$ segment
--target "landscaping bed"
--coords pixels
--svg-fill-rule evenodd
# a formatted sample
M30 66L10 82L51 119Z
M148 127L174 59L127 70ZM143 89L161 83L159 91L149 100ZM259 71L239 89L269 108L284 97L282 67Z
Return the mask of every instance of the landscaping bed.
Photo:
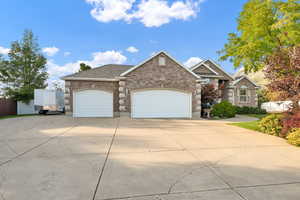
M281 114L248 114L247 116L255 117L259 119L257 120L247 122L229 123L229 125L231 125L251 130L256 131L263 133L280 137L287 139L288 143L289 143L296 146L300 146L300 129L296 126L291 126L297 128L289 128L289 132L285 130L286 127L292 123L290 122L285 122L287 121L285 116Z

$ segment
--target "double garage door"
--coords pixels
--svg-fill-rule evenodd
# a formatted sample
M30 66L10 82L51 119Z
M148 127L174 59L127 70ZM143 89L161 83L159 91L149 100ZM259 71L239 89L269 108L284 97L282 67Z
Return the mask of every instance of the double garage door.
M192 99L191 94L170 90L146 90L148 91L133 92L131 100L131 117L134 118L191 118L192 114Z
M147 90L145 91L141 91L133 92L131 98L131 117L134 118L191 118L192 114L192 98L191 94L170 90ZM113 117L113 94L108 92L97 90L85 90L85 91L74 92L73 113L74 117Z

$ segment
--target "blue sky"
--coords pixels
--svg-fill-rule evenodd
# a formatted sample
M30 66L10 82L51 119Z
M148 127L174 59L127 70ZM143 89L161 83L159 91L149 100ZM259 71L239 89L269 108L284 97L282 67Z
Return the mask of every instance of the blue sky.
M12 41L20 39L24 29L31 29L38 38L39 43L48 59L48 66L52 81L58 77L77 70L79 62L83 61L94 67L111 62L129 64L137 64L147 58L154 52L165 50L179 61L190 65L197 61L197 58L218 60L217 51L221 49L225 43L228 33L236 30L236 20L246 0L229 0L225 1L215 0L109 0L53 0L49 1L33 0L2 0L0 16L1 20L0 43L0 52L6 53ZM232 64L228 62L219 62L227 72L234 72Z

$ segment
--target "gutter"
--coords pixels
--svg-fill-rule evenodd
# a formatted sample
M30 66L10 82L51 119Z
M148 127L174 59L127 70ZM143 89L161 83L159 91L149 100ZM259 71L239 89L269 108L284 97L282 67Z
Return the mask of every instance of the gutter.
M115 82L119 81L119 79L115 79L103 78L91 78L75 77L64 77L66 78L62 78L62 80L69 81L77 81L75 80L80 81L104 81L111 82Z

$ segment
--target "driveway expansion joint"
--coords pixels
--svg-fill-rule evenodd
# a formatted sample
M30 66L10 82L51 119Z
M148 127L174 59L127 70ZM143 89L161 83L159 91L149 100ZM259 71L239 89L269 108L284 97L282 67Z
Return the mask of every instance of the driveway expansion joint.
M238 189L247 188L257 188L261 187L276 186L291 185L296 184L300 184L300 182L298 181L294 181L296 182L285 182L281 183L265 184L254 185L242 186L236 186L234 187Z
M67 133L69 131L76 127L76 125L75 125L70 128L69 128L61 133L56 135L49 138L45 141L39 144L34 146L23 152L19 154L18 154L12 158L11 158L8 160L1 163L0 162L0 167L13 161L16 159L17 159L28 153L32 152L33 150L37 149L42 146L48 143L54 139L58 138L58 137L63 135Z
M104 173L105 168L108 160L109 156L110 153L116 136L118 128L119 128L120 120L121 119L117 119L117 122L115 130L108 150L102 167L101 170L96 186L95 190L94 191L92 200L95 200L97 192L101 182L102 177Z
M202 162L205 167L206 167L217 177L224 183L229 187L229 189L239 196L241 198L244 200L248 200L247 198L242 195L239 191L238 192L234 186L233 186L217 173L213 167L211 165L214 163L209 162L209 164L206 163L200 160L201 164ZM187 149L186 152L188 153L197 160L199 160L199 158L195 155L191 151ZM185 149L185 147L179 142L175 139L173 139L178 145ZM173 189L171 188L173 187L175 187L171 185L168 192ZM168 133L167 135L169 135Z

